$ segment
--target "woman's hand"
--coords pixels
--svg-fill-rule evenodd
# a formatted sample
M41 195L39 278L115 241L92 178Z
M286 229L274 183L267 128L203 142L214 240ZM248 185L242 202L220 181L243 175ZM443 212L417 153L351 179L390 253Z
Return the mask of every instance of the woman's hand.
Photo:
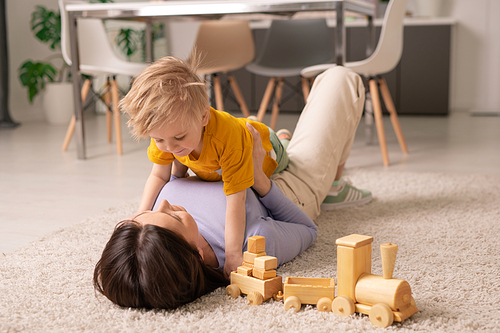
M266 153L262 145L262 142L260 134L250 123L245 124L253 137L253 155L254 181L253 189L262 197L264 197L270 191L271 187L271 182L264 172L263 169L263 163Z

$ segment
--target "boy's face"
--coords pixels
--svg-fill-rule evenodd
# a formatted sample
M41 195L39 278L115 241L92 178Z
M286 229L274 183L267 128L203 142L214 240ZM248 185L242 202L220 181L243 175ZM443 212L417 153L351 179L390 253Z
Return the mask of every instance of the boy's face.
M207 112L201 121L197 121L183 124L179 120L171 123L162 125L155 128L149 133L150 137L154 140L158 148L163 151L171 153L179 157L185 157L195 150L200 155L203 141L203 130L209 119L210 114L208 110Z

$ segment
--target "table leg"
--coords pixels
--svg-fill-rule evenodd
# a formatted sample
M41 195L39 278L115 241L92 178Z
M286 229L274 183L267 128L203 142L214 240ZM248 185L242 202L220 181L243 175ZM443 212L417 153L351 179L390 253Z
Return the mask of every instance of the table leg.
M69 28L72 64L71 69L73 84L74 104L75 126L75 133L77 148L77 155L78 159L86 159L83 116L83 104L81 98L81 75L79 66L80 64L77 34L77 20L74 14L70 12L69 15Z
M146 49L146 62L149 63L153 62L154 57L153 42L153 31L152 22L153 21L149 20L146 23L145 35L146 41L145 39Z
M343 65L345 61L346 51L345 40L346 42L346 34L344 21L345 17L345 5L343 1L341 1L336 3L336 16L335 43L335 56L337 65Z
M373 19L375 18L372 16L367 16L368 24L369 43L367 44L366 55L367 57L371 56L376 46L376 28L375 30Z

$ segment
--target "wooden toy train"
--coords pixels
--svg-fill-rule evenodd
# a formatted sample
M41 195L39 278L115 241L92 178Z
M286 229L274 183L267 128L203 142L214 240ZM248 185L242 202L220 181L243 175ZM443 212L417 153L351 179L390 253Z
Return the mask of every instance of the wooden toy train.
M226 289L226 293L237 298L241 293L246 294L251 305L258 305L272 297L277 300L284 299L285 310L299 311L302 304L311 304L316 305L319 311L333 311L336 315L349 316L355 312L369 315L372 324L381 327L388 327L395 321L401 322L419 311L411 294L411 288L407 281L392 278L397 251L397 245L389 243L381 244L381 251L383 271L383 276L371 275L371 245L373 237L354 234L337 239L337 297L335 297L335 279L321 278L287 277L283 284L281 276L276 276L277 258L265 255L265 237L257 236L248 238L248 250L244 254L244 261L237 271L231 273L231 283Z

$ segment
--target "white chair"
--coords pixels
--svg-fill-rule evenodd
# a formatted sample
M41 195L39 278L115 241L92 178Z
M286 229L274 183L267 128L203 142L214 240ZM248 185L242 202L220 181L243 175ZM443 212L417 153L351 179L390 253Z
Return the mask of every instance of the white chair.
M114 118L115 135L117 147L117 153L122 154L122 144L120 118L120 112L118 107L119 99L119 90L115 79L115 75L125 75L133 77L139 74L143 69L147 67L147 64L129 62L121 59L114 52L109 41L103 22L99 19L78 19L78 41L80 56L80 70L82 74L94 76L103 74L108 76L106 91L104 98L108 108L107 116L108 128L108 140L111 141L111 115L110 108L112 103L112 110ZM68 14L65 8L66 4L72 4L87 3L87 1L77 0L58 0L61 16L61 47L64 60L70 67L72 63L71 58L69 34ZM64 140L62 150L66 151L71 140L75 127L75 116L73 115ZM84 83L82 89L82 100L84 101L92 83L87 79Z
M242 112L245 117L250 116L248 108L235 78L230 72L240 69L252 61L255 53L253 36L248 21L231 20L223 21L203 21L199 26L196 40L194 46L194 50L202 55L202 60L196 74L203 75L211 75L213 78L216 106L218 110L224 111L224 106L222 88L220 80L219 73L226 74L231 87Z
M408 0L391 0L386 10L383 22L380 38L376 48L371 56L362 61L350 62L345 63L344 66L362 75L368 79L370 95L372 100L377 131L384 165L389 165L389 160L385 135L382 119L382 109L378 90L379 86L380 88L384 102L390 114L390 118L401 148L404 153L408 153L408 149L398 120L397 112L395 107L385 80L381 75L391 71L399 64L403 49L403 35L404 29L403 20ZM301 71L301 75L305 77L313 77L336 64L321 64L305 68Z

